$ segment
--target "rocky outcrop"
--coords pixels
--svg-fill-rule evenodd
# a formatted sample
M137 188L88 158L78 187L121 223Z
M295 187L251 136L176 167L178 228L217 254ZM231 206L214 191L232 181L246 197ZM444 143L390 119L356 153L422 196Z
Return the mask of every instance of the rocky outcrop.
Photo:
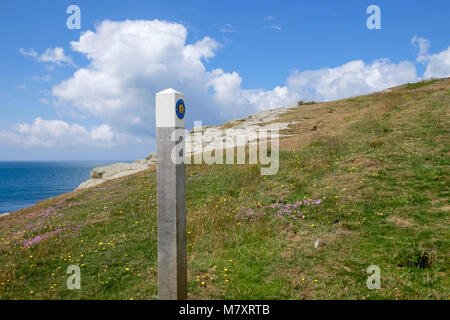
M156 164L156 153L150 155L147 159L141 159L137 160L132 163L118 163L106 166L95 168L91 171L90 175L90 179L82 183L76 190L84 189L96 186L106 181L118 178L136 173L142 171L146 170L152 166Z
M275 129L280 131L288 129L290 124L289 122L277 122L280 116L290 111L296 107L283 107L264 111L251 115L246 118L232 120L222 125L214 127L205 126L201 128L203 138L200 145L195 139L193 133L195 129L191 130L189 135L186 139L186 153L188 156L202 152L213 150L224 147L224 143L226 138L226 134L230 135L229 137L234 140L236 146L240 146L239 141L237 138L241 133L237 131L226 132L227 129L246 129L258 131L258 129L273 130ZM255 139L250 139L248 143L255 143ZM286 135L279 134L280 137ZM246 143L243 139L241 142Z
M296 107L284 107L275 109L264 111L251 115L246 118L233 120L216 127L203 127L202 130L203 139L201 145L192 139L192 133L186 138L186 155L189 156L199 152L203 152L223 146L219 141L224 141L225 137L225 129L277 129L281 131L287 129L290 123L286 122L277 122L280 116ZM156 153L152 153L147 159L141 159L131 163L118 163L102 167L94 168L90 174L90 179L81 184L76 190L84 189L96 186L106 181L122 177L146 170L156 164ZM253 141L249 141L251 144Z
M317 103L315 101L309 100L306 101L300 100L297 102L297 106L309 105Z

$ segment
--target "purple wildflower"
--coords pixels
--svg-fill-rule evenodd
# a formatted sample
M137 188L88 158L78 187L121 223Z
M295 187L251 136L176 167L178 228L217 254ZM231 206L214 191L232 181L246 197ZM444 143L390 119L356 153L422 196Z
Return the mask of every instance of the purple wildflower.
M48 232L43 234L27 240L24 244L24 248L26 248L30 246L48 238L62 231L62 228L59 228L55 230L50 232Z
M302 203L306 204L304 205L309 204L318 204L322 203L322 199L317 199L319 200L306 200Z
M294 208L298 208L301 204L302 206L302 201L297 201L293 206Z

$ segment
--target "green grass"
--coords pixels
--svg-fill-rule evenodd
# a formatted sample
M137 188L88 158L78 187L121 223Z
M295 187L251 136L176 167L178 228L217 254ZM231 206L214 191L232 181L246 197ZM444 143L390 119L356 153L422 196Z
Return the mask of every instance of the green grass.
M411 90L427 86L431 85L437 82L439 80L427 80L429 81L424 81L416 83L410 84L409 83L406 87L407 90Z
M280 170L275 176L261 176L259 165L188 165L187 170L188 264L188 290L190 299L446 299L450 298L449 255L449 131L450 80L442 80L420 92L401 90L387 94L377 94L345 100L347 110L352 110L343 129L319 133L306 143L299 143L280 152ZM0 298L8 299L157 299L157 235L155 170L145 172L106 183L96 188L63 195L0 219ZM292 204L305 199L323 199L320 204L301 205L293 213L278 216L278 208L269 207L281 201ZM68 290L66 268L73 264L81 266L81 290ZM374 264L381 268L381 290L367 290L367 267ZM23 241L62 227L62 232L24 249ZM338 116L340 101L314 106L314 108L333 108ZM56 208L46 217L30 216L49 208ZM294 119L308 110L304 108L288 115ZM320 237L325 244L314 249L314 242ZM247 214L249 209L258 214Z

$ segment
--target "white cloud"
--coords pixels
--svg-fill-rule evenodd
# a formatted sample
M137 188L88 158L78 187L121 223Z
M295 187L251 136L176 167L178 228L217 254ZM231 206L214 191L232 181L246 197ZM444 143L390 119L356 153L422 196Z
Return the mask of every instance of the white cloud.
M44 82L49 82L51 80L51 76L49 75L44 75L42 76L32 76L31 79L35 81Z
M234 33L238 32L238 29L234 26L230 24L225 24L220 30L220 32L225 33Z
M424 76L425 79L434 78L439 78L450 77L450 47L436 54L430 54L429 51L430 45L430 41L424 38L415 35L411 40L411 44L416 44L419 48L417 59L418 62L425 63L427 64L426 69Z
M39 117L35 119L32 124L22 123L14 125L13 129L9 131L4 130L0 132L0 144L9 145L21 145L27 147L51 147L84 146L109 147L131 143L138 143L142 140L128 135L115 133L109 126L104 124L98 127L94 127L90 130L78 124L72 124L59 120L45 120Z
M64 49L59 47L54 47L56 48L49 48L42 54L38 57L38 61L43 62L48 62L53 63L57 65L61 65L65 64L69 65L73 65L72 59L64 54Z
M196 106L189 115L199 120L208 112L211 118L217 117L217 113L214 109L214 102L208 91L209 75L203 62L213 57L219 45L216 41L207 37L193 44L186 44L187 30L183 25L156 20L150 21L126 21L121 22L104 21L94 30L83 33L78 41L72 43L73 50L83 54L90 60L90 65L75 72L72 78L66 80L53 88L53 95L59 99L60 104L70 103L83 113L93 115L102 119L113 128L135 134L150 135L154 133L154 107L155 93L169 87L173 87L185 93L188 105Z
M18 50L20 54L21 53L24 57L25 56L37 57L38 55L38 53L33 49L32 48L28 50L22 48L18 49Z
M201 60L204 59L207 61L215 55L214 51L219 47L219 43L209 37L205 37L205 38L198 42L193 45L185 45L183 52L183 58L189 63L198 64L198 67L203 67Z
M216 123L270 108L294 104L299 99L330 100L369 93L405 83L419 80L415 67L411 62L393 63L386 59L380 59L368 64L360 60L352 61L336 67L292 73L283 85L270 90L264 89L247 89L242 87L242 77L236 72L226 72L219 68L209 71L206 66L206 61L213 58L220 45L216 40L207 37L193 44L186 43L187 31L183 25L156 20L149 21L143 20L131 21L127 20L122 22L102 21L95 30L83 33L77 41L71 43L73 50L86 56L90 64L75 71L74 76L53 87L52 93L57 99L56 104L63 106L71 105L82 114L99 118L115 132L121 132L137 136L154 136L155 95L158 91L171 87L185 93L188 110L187 116L188 124L194 120L202 120L206 123Z
M242 79L237 72L227 73L220 69L216 69L211 72L211 77L208 84L214 89L214 98L221 108L219 110L223 113L233 116L239 115L238 110L246 110L250 113L257 111L269 109L278 106L288 105L294 103L298 96L297 94L291 93L287 87L277 87L272 90L255 89L251 90L241 88ZM227 106L232 106L232 108L227 108Z
M415 35L411 40L411 44L416 45L418 46L419 50L419 52L416 61L419 62L426 62L428 58L428 51L430 46L430 42L426 39Z
M237 71L227 72L220 68L208 71L206 62L213 58L221 45L213 39L206 37L194 43L187 43L187 31L184 25L157 20L149 21L142 20L132 21L127 20L122 22L103 21L92 31L83 32L78 41L70 43L73 50L86 56L89 61L87 66L77 69L72 76L52 88L52 94L57 99L53 103L81 119L93 116L101 120L103 125L89 129L77 124L69 124L62 121L37 119L31 124L19 124L13 130L0 132L0 141L28 145L56 146L71 145L112 146L127 143L139 143L154 136L155 95L158 91L172 87L186 94L188 125L195 120L203 120L205 124L217 123L271 108L295 104L298 99L324 101L371 93L402 84L420 80L413 62L405 61L397 63L382 59L367 63L361 60L350 61L339 66L315 70L293 71L283 84L272 89L248 89L242 87L243 80ZM450 48L437 54L429 54L430 42L415 35L411 42L419 47L417 62L427 63L425 77L442 77L450 75ZM19 49L22 55L35 57L39 61L62 65L73 65L72 59L65 55L63 48L55 47L40 55L36 51ZM269 25L276 26L275 17L265 17ZM36 80L49 81L50 77L41 78ZM231 25L226 25L229 33L233 29ZM41 103L48 103L48 99L42 99Z
M24 84L22 84L14 86L14 88L19 89L26 90L27 88L28 87Z
M187 31L183 25L156 20L150 21L127 21L120 22L104 21L94 30L83 33L78 41L72 43L73 50L85 55L91 61L87 67L78 69L73 76L53 88L53 95L59 100L58 105L72 104L79 112L98 117L117 131L139 135L154 135L154 107L155 93L172 86L185 94L188 106L193 106L186 118L193 120L201 120L217 123L234 117L247 115L259 110L281 106L295 101L286 89L276 88L272 90L246 90L241 88L241 78L237 72L227 73L220 69L207 71L205 62L214 57L216 51L220 46L218 42L208 37L192 44L186 43Z
M221 69L216 69L211 72L211 78L207 84L214 88L215 94L216 99L224 104L238 103L239 105L241 99L240 95L242 79L237 72L226 73Z
M410 62L391 63L388 59L379 59L370 64L366 64L361 60L352 61L337 67L303 71L293 71L287 80L285 86L278 86L272 90L257 89L253 90L241 88L242 79L237 72L227 73L220 69L212 70L212 76L209 83L214 89L216 101L221 102L225 111L225 105L231 105L249 109L253 111L264 110L276 107L294 104L299 99L311 99L317 101L325 101L360 95L383 90L387 88L406 83L421 80L416 74L415 66Z
M282 31L282 28L280 26L276 25L270 25L272 26L268 26L267 28L279 31Z
M65 55L63 48L60 47L48 48L44 53L40 55L32 48L28 50L21 48L17 50L24 56L34 57L37 61L42 62L51 63L55 64L59 66L64 65L69 65L73 66L74 64L71 57ZM49 81L45 77L39 79L39 77L35 77L35 80Z
M278 31L282 31L281 25L280 27L279 24L276 23L277 19L276 17L272 16L267 16L263 19L266 21L271 23L270 25L266 26L266 28L271 29Z
M416 70L413 63L406 61L396 64L391 62L387 59L379 59L370 64L366 64L361 60L356 60L334 68L327 68L316 70L311 70L302 72L294 71L287 81L288 88L298 93L302 98L313 99L317 101L341 99L347 97L365 94L381 90L409 82L414 82L420 79L416 74Z
M295 102L299 96L297 93L285 86L283 87L278 86L271 90L256 89L252 90L243 90L243 95L248 101L251 105L255 105L259 111L264 110L270 109L277 106L284 106L289 105Z
M110 141L114 138L114 134L111 129L108 125L104 124L100 126L93 129L90 134L90 138L94 141Z
M379 59L370 64L366 64L361 60L352 61L341 66L316 70L309 70L301 72L295 71L288 77L285 86L278 86L272 90L257 89L253 90L241 88L242 79L237 72L225 73L221 69L217 69L212 72L213 76L209 83L214 89L216 101L221 102L225 111L225 105L231 105L249 109L253 111L264 110L276 107L294 104L299 99L310 99L318 101L325 101L366 94L402 84L416 81L420 79L416 74L415 66L410 62L391 63L388 59Z
M424 78L437 78L450 77L450 46L447 49L437 54L430 55L427 60L428 62L426 70L424 74Z

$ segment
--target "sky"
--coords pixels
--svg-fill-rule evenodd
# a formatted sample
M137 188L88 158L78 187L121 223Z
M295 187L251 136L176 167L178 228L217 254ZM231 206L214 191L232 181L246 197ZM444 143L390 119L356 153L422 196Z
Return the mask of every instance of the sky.
M314 1L233 1L107 0L86 1L44 0L37 1L1 0L0 8L0 161L71 160L132 160L145 157L155 150L155 93L171 87L185 94L187 128L191 129L194 121L202 121L204 125L215 125L264 110L295 104L299 100L329 101L379 91L405 83L450 76L450 4L449 0L413 1L318 0ZM67 21L75 23L70 5L77 5L80 11L80 29L68 28ZM373 16L378 11L366 10L372 5L379 7L379 15ZM367 27L371 26L379 20L379 28Z

